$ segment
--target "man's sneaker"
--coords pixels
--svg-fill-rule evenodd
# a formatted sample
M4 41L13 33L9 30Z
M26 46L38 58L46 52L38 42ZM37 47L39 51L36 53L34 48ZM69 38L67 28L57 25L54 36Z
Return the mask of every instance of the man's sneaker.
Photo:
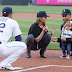
M0 69L12 70L17 70L15 68L11 66L6 66L8 67L0 67Z
M70 56L66 56L66 59L70 59Z
M67 58L65 57L67 56L64 55L60 56L60 58Z

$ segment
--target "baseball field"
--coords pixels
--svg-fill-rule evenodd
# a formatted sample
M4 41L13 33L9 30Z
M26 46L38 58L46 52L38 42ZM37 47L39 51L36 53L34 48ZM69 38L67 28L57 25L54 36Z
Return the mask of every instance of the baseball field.
M59 44L57 42L53 42L51 41L47 48L47 51L45 53L47 57L48 58L40 58L39 55L39 51L31 51L32 57L33 58L28 59L30 58L26 58L26 52L16 61L13 63L13 66L20 67L24 67L23 69L14 71L2 70L0 70L0 72L72 72L72 58L69 60L64 59L60 59L59 56L62 55L62 52L60 48L59 49ZM8 6L13 8L13 14L14 12L13 16L13 20L14 18L19 24L20 28L22 32L22 40L24 43L28 33L28 31L32 23L33 24L36 20L36 16L37 12L41 11L42 10L46 11L49 16L50 16L47 21L46 23L48 27L49 33L51 32L51 28L54 27L56 28L56 30L53 36L51 37L59 37L60 35L60 27L63 22L62 20L61 13L63 9L70 9L72 13L72 6L25 6L21 5L23 6L18 5L14 6L16 5L11 6L13 5L1 5L0 8L0 16L3 16L1 15L2 9L3 7L7 7ZM0 61L4 59L5 57L1 58L0 57ZM14 40L14 36L13 38L12 36L10 40Z

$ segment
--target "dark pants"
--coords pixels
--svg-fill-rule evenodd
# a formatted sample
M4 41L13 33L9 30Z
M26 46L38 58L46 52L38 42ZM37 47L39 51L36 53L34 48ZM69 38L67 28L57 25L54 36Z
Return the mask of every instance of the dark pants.
M66 51L65 51L67 47L67 55L70 55L71 45L71 43L63 42L62 43L62 48L63 54L66 54Z
M34 40L34 36L31 34L28 35L25 42L27 46L28 51L33 50L37 50L41 49L45 51L46 49L46 48L50 42L51 40L51 35L47 33L46 33L38 43Z

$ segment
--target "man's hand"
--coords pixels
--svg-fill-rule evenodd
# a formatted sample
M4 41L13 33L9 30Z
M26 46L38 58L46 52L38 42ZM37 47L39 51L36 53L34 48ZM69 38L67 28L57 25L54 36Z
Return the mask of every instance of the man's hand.
M57 42L59 40L55 37L53 37L52 40L53 42Z

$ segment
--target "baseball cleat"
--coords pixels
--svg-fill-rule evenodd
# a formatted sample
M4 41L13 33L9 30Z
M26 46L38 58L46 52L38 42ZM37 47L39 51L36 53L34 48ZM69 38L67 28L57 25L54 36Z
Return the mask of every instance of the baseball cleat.
M7 67L0 67L0 69L12 70L16 70L15 67L9 66Z

